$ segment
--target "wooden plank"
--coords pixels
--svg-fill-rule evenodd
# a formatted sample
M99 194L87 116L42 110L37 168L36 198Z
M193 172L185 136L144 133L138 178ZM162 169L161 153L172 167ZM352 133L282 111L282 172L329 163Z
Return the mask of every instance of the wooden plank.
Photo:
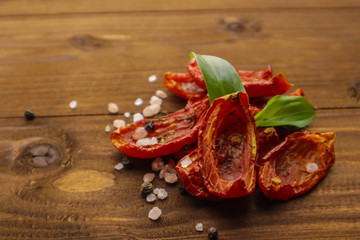
M156 74L160 78L165 71L186 71L185 65L188 60L188 54L192 49L199 53L216 55L225 58L239 68L253 70L263 69L267 64L272 64L275 72L282 71L295 86L303 88L311 102L319 108L359 107L359 103L347 89L357 86L355 80L359 78L359 44L360 15L358 9L336 9L336 15L333 9L311 9L305 10L287 9L265 12L260 10L188 13L149 13L120 15L112 14L1 18L0 23L1 34L0 39L0 93L1 117L22 116L25 109L33 109L40 116L78 115L87 114L107 114L106 105L113 100L119 104L122 112L127 111L135 112L141 110L131 105L136 97L143 97L145 101L159 88L163 89L160 81L143 89L149 75ZM234 22L244 30L230 30L222 19L231 23L234 16L246 19ZM70 111L66 105L73 99L77 99L80 105L78 110ZM172 106L164 110L176 109L179 105L176 101L171 101ZM253 21L258 21L260 29L247 25Z
M217 203L208 203L178 194L179 185L171 186L157 178L153 184L157 187L165 187L169 193L168 199L151 204L146 203L138 191L143 175L150 171L150 161L134 159L134 167L130 170L115 171L113 166L119 162L122 156L110 143L108 134L104 132L104 126L112 122L117 116L101 116L42 118L27 122L20 118L0 119L0 211L0 235L1 239L28 238L40 238L145 239L149 238L166 239L206 239L206 231L200 234L194 230L195 223L202 222L207 230L211 225L218 228L221 239L251 238L256 239L354 239L358 238L360 224L357 220L360 212L360 180L357 176L360 169L360 164L358 160L360 130L358 124L360 120L360 112L349 110L319 110L317 118L311 126L309 130L335 131L337 135L335 146L337 160L329 175L310 192L304 196L285 202L268 201L259 190L248 197ZM27 153L31 147L47 144L61 153L59 158L46 168L36 168L26 160ZM164 213L160 221L154 222L147 218L147 213L154 206L159 206Z
M119 1L109 0L98 1L94 0L87 1L83 0L75 0L73 1L67 0L59 2L55 1L35 0L31 2L31 7L28 6L28 1L24 0L17 0L13 1L0 1L0 15L4 16L19 15L58 14L81 13L98 13L117 12L121 13L126 12L135 12L154 11L158 12L165 11L193 11L216 10L222 9L226 10L237 9L261 9L294 8L351 8L360 6L358 1L351 0L337 1L334 0L298 1L275 0L270 2L262 0L247 1L243 0L239 1L228 0L218 1L197 1L183 0L180 5L177 1L155 0L149 2L141 0L128 1L120 0Z

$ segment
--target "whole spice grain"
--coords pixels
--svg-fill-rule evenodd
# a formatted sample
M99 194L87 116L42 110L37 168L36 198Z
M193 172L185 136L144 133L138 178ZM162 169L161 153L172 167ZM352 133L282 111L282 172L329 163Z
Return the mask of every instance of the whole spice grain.
M148 182L144 182L140 187L140 190L143 196L145 197L149 194L153 192L153 188L152 184Z
M32 110L26 110L24 114L24 115L27 121L28 120L33 120L35 117L35 115Z

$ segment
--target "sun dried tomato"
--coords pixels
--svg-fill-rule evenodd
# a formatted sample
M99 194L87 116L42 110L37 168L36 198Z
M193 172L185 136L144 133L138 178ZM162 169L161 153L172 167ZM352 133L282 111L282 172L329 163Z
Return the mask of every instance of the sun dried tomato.
M205 187L202 175L202 169L200 165L201 158L201 154L199 153L199 149L195 149L186 156L179 161L175 168L182 183L186 191L191 195L203 200L216 201L222 200L222 198L212 195Z
M257 163L259 163L261 158L264 156L272 149L280 143L280 139L276 129L273 127L256 127L256 134L258 145L258 159Z
M257 79L257 78L250 80L242 80L245 89L249 96L250 97L254 98L255 97L268 97L278 95L280 95L288 91L293 85L289 83L288 82L284 74L282 73L278 73L278 74L268 79Z
M136 144L139 139L134 139L134 133L139 128L144 128L145 124L150 119L144 119L134 123L126 127L123 127L113 132L110 137L114 146L126 155L139 158L152 158L162 156L176 152L183 148L186 144L190 144L196 141L199 129L203 120L205 113L209 106L209 98L205 98L197 101L189 100L185 108L173 113L158 119L154 119L150 120L154 123L154 131L148 132L146 134L143 138L155 138L158 143L150 145L140 146Z
M334 147L335 133L297 132L287 137L283 143L281 143L262 158L260 168L258 174L258 185L266 196L275 200L286 200L305 193L314 187L320 180L326 176L335 161L335 152Z
M255 122L253 117L249 111L249 101L246 93L239 92L234 94L228 95L215 99L212 104L207 113L202 126L199 132L199 149L202 156L200 164L202 168L204 184L209 192L216 196L224 198L231 198L244 196L253 192L255 188L256 182L255 164L257 152L257 147L255 131Z
M268 68L258 72L238 70L236 69L247 93L250 98L261 97L269 97L282 94L288 91L293 85L288 82L284 74L280 73L272 77L272 69L270 65L268 65ZM193 58L187 63L187 68L191 77L196 84L202 89L206 89L206 85L203 76L195 58Z
M163 83L168 89L177 95L185 99L195 98L197 99L202 98L206 96L206 91L202 88L201 88L194 82L190 76L190 74L180 73L174 73L168 72L164 74L164 78Z

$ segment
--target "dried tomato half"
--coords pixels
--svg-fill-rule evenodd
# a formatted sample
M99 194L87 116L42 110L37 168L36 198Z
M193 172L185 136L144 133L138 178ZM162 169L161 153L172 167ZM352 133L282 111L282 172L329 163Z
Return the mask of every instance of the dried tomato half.
M238 70L236 69L247 93L250 98L261 97L269 97L282 94L288 91L293 85L288 82L284 74L280 73L272 77L272 69L270 64L267 69L262 70L258 72ZM195 58L192 58L187 65L187 68L191 77L196 84L202 89L206 89L206 85L201 71L197 63Z
M243 80L242 78L242 82L246 91L250 97L254 98L255 97L269 97L277 95L280 95L288 91L293 85L289 83L288 83L287 79L283 73L278 73L278 74L268 79L257 79L257 78L250 80Z
M114 146L123 153L130 156L140 158L152 158L167 155L178 151L186 145L189 145L197 139L199 129L203 120L205 113L209 106L209 98L205 98L197 101L189 100L185 108L173 113L158 119L145 119L134 123L126 127L123 127L114 131L110 137ZM152 122L150 131L146 131L145 126L147 122ZM152 142L150 144L146 145L146 141ZM144 145L144 140L146 140Z
M199 132L199 143L200 153L202 157L200 164L202 168L204 184L210 193L219 197L226 198L232 198L244 196L253 192L255 188L256 182L255 164L257 152L257 147L255 131L255 122L253 117L249 111L249 101L246 93L240 92L228 95L215 99L212 104L207 113L202 126Z
M320 180L326 176L335 161L335 152L334 147L335 133L297 132L287 137L284 142L281 143L262 158L260 168L258 172L258 185L267 197L276 200L286 200L305 193L314 187Z
M201 158L201 154L199 153L199 149L195 149L179 161L175 168L182 183L186 191L191 195L203 200L216 201L222 200L222 198L212 195L205 187L202 175L202 170L200 164Z
M185 99L196 98L196 99L203 98L206 96L206 92L207 91L202 88L201 88L194 82L190 76L190 74L180 73L174 73L168 72L164 74L164 78L163 82L164 86L177 95Z

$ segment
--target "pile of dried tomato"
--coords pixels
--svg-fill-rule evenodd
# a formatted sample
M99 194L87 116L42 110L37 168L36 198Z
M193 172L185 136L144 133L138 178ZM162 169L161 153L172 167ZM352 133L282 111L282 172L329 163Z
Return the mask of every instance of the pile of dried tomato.
M326 176L335 161L335 152L334 147L335 133L292 131L282 127L256 127L254 117L266 104L270 97L286 93L292 86L281 72L273 77L271 66L258 72L236 70L241 79L246 91L230 94L216 99L210 104L206 91L205 81L194 57L187 65L188 73L164 73L164 85L174 93L183 98L188 99L187 106L169 115L154 119L145 119L114 131L111 135L112 144L123 153L136 158L153 158L170 154L177 156L182 156L176 167L179 177L188 193L201 199L214 201L245 196L253 192L257 183L265 195L271 199L284 200L303 194L314 187L322 178ZM156 144L139 146L133 137L138 128L145 128L147 138L156 138ZM303 90L299 89L288 95L297 96L304 96Z

